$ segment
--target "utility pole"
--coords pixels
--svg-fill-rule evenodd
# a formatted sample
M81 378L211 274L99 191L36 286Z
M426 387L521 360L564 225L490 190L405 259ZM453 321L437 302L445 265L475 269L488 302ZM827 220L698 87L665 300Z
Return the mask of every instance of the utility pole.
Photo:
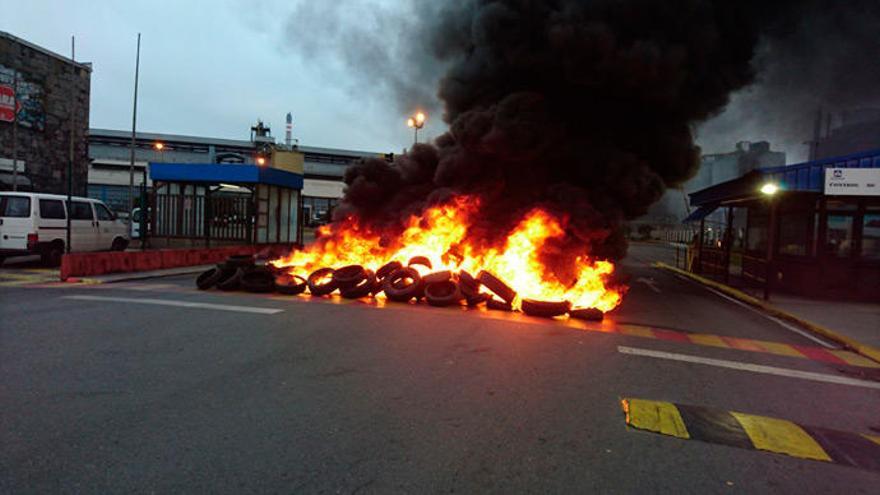
M75 126L76 126L75 93L77 85L77 75L75 57L75 37L71 36L71 81L69 95L69 100L70 116L69 157L67 171L67 194L66 237L65 248L67 253L71 253L71 225L72 203L73 172L74 150Z
M136 138L136 125L137 103L139 68L139 58L141 33L138 33L137 40L136 65L135 70L134 95L132 121L132 128L130 146L130 177L128 201L129 229L132 223L131 213L133 209L134 175L135 152Z
M17 191L18 187L17 148L18 109L18 71L14 69L13 72L13 118L12 141L13 178L13 191Z

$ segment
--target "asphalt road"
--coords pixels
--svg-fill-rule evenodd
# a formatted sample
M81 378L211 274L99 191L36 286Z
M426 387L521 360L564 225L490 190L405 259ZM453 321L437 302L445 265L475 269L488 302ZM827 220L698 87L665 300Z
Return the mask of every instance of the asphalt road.
M734 361L880 383L880 375L870 370L793 357L584 329L584 325L498 313L405 305L319 300L194 291L192 276L93 286L0 286L0 493L243 492L328 493L546 492L551 493L634 492L715 493L798 492L876 493L880 472L654 434L626 427L619 402L623 396L660 400L790 419L803 424L880 435L880 389L623 353L620 347ZM663 247L635 246L623 269L630 275L631 292L606 325L629 324L818 347L819 343L694 284L648 266L650 261L670 255ZM184 304L222 304L222 310Z

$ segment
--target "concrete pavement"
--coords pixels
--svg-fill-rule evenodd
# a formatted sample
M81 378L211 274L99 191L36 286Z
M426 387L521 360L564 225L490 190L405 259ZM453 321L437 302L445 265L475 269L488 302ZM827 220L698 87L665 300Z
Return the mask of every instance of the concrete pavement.
M301 492L649 492L710 493L779 491L873 493L880 475L869 470L697 441L686 441L626 428L619 399L637 397L782 418L801 424L868 434L879 431L880 390L875 369L735 347L703 345L661 331L771 342L796 349L836 351L766 317L648 265L650 253L635 253L626 265L632 289L606 328L579 328L577 324L498 313L371 303L194 291L192 276L89 286L0 287L0 372L0 492L76 491ZM835 378L827 381L751 371L749 364ZM677 356L671 359L621 352L621 347ZM220 310L210 305L277 310L263 313ZM740 363L733 367L721 367L680 357ZM653 338L639 328L650 328L670 338ZM139 298L160 301L149 305L131 302Z

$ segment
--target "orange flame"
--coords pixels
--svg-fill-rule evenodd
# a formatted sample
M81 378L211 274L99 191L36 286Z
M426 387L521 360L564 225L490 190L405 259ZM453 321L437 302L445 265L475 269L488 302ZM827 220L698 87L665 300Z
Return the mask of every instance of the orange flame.
M458 196L445 204L428 208L419 216L411 216L403 232L391 240L352 217L318 228L318 239L314 244L272 262L276 267L288 267L290 273L305 276L318 268L360 264L374 271L391 260L405 263L414 256L426 256L431 260L434 270L465 270L474 274L484 269L498 276L518 292L519 297L543 300L570 301L575 308L595 308L608 312L620 304L625 287L608 287L607 282L615 267L610 261L596 260L585 254L575 259L574 282L563 283L541 262L540 255L548 240L564 238L565 234L564 222L544 209L538 208L530 210L507 236L503 246L482 248L467 239L471 216L479 209L479 200L469 196ZM518 307L519 299L513 305Z

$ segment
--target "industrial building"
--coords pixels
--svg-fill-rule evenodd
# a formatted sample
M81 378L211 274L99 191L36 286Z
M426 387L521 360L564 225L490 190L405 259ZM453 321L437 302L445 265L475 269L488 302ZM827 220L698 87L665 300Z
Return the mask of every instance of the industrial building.
M137 199L145 176L144 171L149 162L184 164L240 164L255 163L256 157L262 146L268 142L274 144L274 138L267 132L265 137L254 134L247 140L239 140L160 133L137 132L135 142L134 178L135 194ZM304 182L302 189L303 219L305 224L321 223L327 220L331 211L343 194L343 173L350 163L364 157L386 156L382 153L351 150L280 144L280 148L288 148L304 154ZM101 129L89 129L88 195L105 202L118 212L124 213L128 206L128 200L131 162L130 157L131 131ZM147 188L153 187L147 176Z
M0 30L0 190L21 190L65 194L68 189L68 168L72 169L71 180L72 192L76 195L85 195L89 160L87 151L91 74L91 64L74 62L69 58L33 44Z

